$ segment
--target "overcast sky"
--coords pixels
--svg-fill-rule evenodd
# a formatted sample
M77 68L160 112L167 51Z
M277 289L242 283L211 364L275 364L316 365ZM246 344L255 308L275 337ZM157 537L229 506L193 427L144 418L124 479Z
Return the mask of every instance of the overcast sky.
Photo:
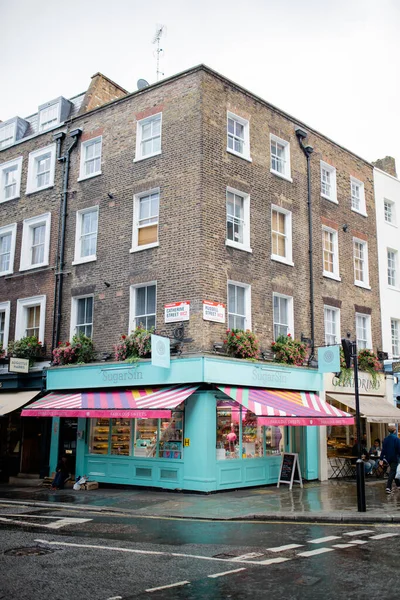
M152 43L158 23L166 25L166 34L162 39L161 69L167 77L200 63L204 63L356 153L370 161L389 155L394 156L400 172L400 82L399 78L400 30L400 0L146 0L40 0L0 0L2 86L0 96L0 120L18 116L24 117L36 112L38 105L61 95L68 98L85 90L95 72L100 71L130 91L135 91L138 78L156 81L155 47Z

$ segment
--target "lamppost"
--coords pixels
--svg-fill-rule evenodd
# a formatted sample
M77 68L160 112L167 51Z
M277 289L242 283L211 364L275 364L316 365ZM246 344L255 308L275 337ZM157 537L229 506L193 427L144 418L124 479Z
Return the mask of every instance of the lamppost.
M356 474L357 492L358 512L366 512L365 483L365 476L364 463L361 457L362 453L361 427L360 418L359 395L358 366L357 345L356 341L351 342L349 339L342 339L342 346L347 369L351 367L351 361L353 358L354 374L355 400L356 416L357 440L357 449ZM349 333L347 337L351 337Z

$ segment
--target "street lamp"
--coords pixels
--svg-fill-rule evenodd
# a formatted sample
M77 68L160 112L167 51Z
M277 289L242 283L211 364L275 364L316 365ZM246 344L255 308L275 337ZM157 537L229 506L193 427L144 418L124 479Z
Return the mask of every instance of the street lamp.
M358 366L357 345L356 341L351 342L349 339L342 339L341 341L347 369L351 367L351 361L353 358L354 374L355 400L356 416L357 438L357 453L358 457L356 463L356 474L357 492L358 512L366 512L365 483L365 476L364 463L361 457L362 453L361 427L360 418L359 395Z

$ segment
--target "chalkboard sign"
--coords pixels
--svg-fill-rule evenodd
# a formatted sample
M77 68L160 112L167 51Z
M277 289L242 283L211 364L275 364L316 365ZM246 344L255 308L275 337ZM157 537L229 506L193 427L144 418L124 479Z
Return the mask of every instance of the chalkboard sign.
M277 483L277 487L280 487L280 483L284 483L289 484L291 490L294 482L300 483L300 486L303 487L302 479L300 469L298 458L298 454L294 453L284 453L282 456L282 460L278 484Z

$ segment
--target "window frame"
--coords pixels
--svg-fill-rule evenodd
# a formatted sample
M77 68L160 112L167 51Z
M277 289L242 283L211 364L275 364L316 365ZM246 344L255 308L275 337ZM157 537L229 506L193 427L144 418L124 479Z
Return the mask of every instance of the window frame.
M323 276L337 281L341 281L339 266L339 253L338 234L337 230L327 226L322 225L322 256ZM331 234L333 234L333 272L327 271L325 269L325 255L324 236L324 232Z
M288 316L288 321L287 326L288 330L286 335L294 336L294 307L293 296L289 296L278 292L273 292L272 297L273 336L274 342L280 336L275 337L275 325L282 325L282 323L275 323L274 298L278 298L285 299L288 303L288 308L287 312Z
M397 227L396 216L396 203L390 199L384 198L383 205L384 219L384 223L394 227ZM387 220L386 215L387 217L386 205L390 206L391 220Z
M340 312L340 308L328 305L324 305L324 338L326 346L333 345L340 345L341 341L341 329ZM327 341L327 336L333 336L333 333L328 333L327 328L327 311L332 311L335 315L335 326L337 330L335 334L335 342L332 344Z
M356 312L355 315L356 334L356 338L357 346L358 350L365 348L363 347L361 348L358 335L358 331L357 322L358 318L366 318L366 333L367 337L365 350L366 349L372 350L373 346L372 347L372 342L371 319L371 315L363 313Z
M91 326L92 330L90 338L93 339L93 333L94 311L94 294L85 294L78 296L73 296L71 299L71 308L70 331L70 341L72 341L73 336L77 334L77 330L78 324L77 325L78 309L78 304L79 300L90 298L92 299L92 319ZM89 324L85 323L85 327Z
M0 277L14 273L14 268L15 250L16 244L17 222L6 226L0 227L0 238L6 235L11 234L10 258L9 262L9 266L8 270L0 271Z
M291 143L279 137L274 134L270 133L270 172L275 175L290 182L293 182L291 175L290 145ZM282 173L272 168L272 160L273 156L272 151L272 142L277 143L284 147L285 151L284 163L285 169Z
M322 160L320 162L320 172L321 192L321 196L331 202L338 204L337 196L336 175L336 168ZM327 171L331 176L331 180L330 184L331 188L331 194L329 195L323 192L323 183L324 183L322 178L323 174L323 170Z
M38 133L43 133L59 126L60 125L61 111L61 104L60 100L55 102L51 102L47 105L40 108L38 112ZM54 107L58 108L57 109L57 121L44 128L42 128L42 113Z
M44 343L45 321L46 299L45 295L38 296L20 299L17 299L16 321L15 330L15 341L25 337L27 326L27 314L26 310L31 307L40 306L39 334L38 338L40 342Z
M27 195L31 194L50 188L54 186L56 153L56 144L54 143L43 148L30 152L28 162L28 171L26 191ZM41 186L36 186L37 174L37 165L40 159L45 157L48 153L50 156L50 172L48 184Z
M250 125L249 120L242 117L228 110L227 113L227 152L244 159L252 163L250 152ZM244 127L244 135L243 142L244 152L239 152L229 147L229 136L228 125L229 119L233 120L237 122Z
M225 239L225 245L231 247L251 253L252 251L250 244L250 195L227 185L225 197L225 209L226 213L225 224L226 228ZM231 193L242 198L243 200L243 243L227 239L227 232L228 214L227 210L228 200L228 193Z
M12 139L12 141L6 145L0 145L0 150L2 150L10 147L15 144L16 140L17 128L17 124L15 120L11 121L13 122L8 122L0 123L0 131L6 131L8 127L9 128L12 128L12 136L6 139ZM1 140L0 143L1 144Z
M159 187L158 187L134 195L133 202L133 218L132 241L132 247L130 250L131 253L140 251L159 246L159 234L160 212L160 198L161 196ZM153 195L158 193L158 204L157 227L157 241L146 244L139 245L139 225L140 205L140 201L144 198ZM150 224L155 226L155 223Z
M21 247L20 267L18 271L24 271L43 267L49 265L50 236L51 232L51 213L46 213L23 220L23 227ZM45 224L45 235L44 244L43 261L36 264L32 264L31 250L32 248L32 234L35 226L40 226Z
M351 210L363 216L367 217L366 206L365 194L365 190L364 183L356 178L350 175L350 190ZM360 193L360 208L358 209L353 206L353 200L352 185L359 185Z
M139 322L136 326L136 302L137 304L136 293L137 289L151 286L155 286L155 313L146 313L146 317L154 315L155 319L155 323L154 328L156 328L157 320L157 280L147 282L138 284L134 284L130 286L130 291L129 314L129 327L128 332L129 334L133 332L139 324Z
M22 167L23 157L21 156L1 164L0 167L0 182L1 187L0 192L0 203L7 202L19 198L21 194L21 181ZM6 198L5 189L5 181L6 173L12 170L16 170L16 190L15 194L8 198ZM16 167L16 169L13 168Z
M396 359L400 358L400 319L392 318L390 319L391 341L391 347L392 359ZM396 330L397 340L394 336L394 329L398 329ZM397 352L393 351L397 349ZM395 324L395 327L392 326ZM395 343L397 346L396 348Z
M82 181L88 179L98 176L102 174L101 166L102 156L102 148L103 144L102 139L102 135L86 140L81 143L80 154L80 170L79 174L78 181ZM100 159L100 170L89 174L85 174L85 166L88 161L85 157L87 148L95 144L100 141L100 155L94 159L88 159L90 160Z
M137 121L136 136L136 148L134 162L136 162L160 155L162 152L162 112L159 112L144 118ZM142 154L142 150L141 146L143 141L142 136L143 130L143 126L148 123L156 120L160 120L160 150L144 156Z
M292 231L292 212L277 205L271 203L271 259L278 262L292 266L294 266L293 257L293 250L292 246L293 242ZM274 211L281 214L285 215L285 256L283 257L279 255L273 253L273 213Z
M387 247L387 285L392 289L399 289L399 264L398 251L393 248ZM393 254L394 264L391 268L389 265L389 253ZM390 283L389 278L390 280L390 271L394 272L394 283Z
M369 282L369 275L368 252L368 242L357 237L353 237L353 261L354 281L354 285L367 289L371 289ZM357 280L356 277L356 272L355 263L356 259L355 254L355 243L359 243L364 246L365 256L364 260L365 270L365 281Z
M9 301L3 301L5 302L0 302L0 312L4 312L5 314L4 328L3 337L3 350L5 349L7 352L7 348L9 340L10 313L11 302ZM0 339L0 343L1 345L1 341Z
M72 265L84 264L85 263L92 262L97 260L97 247L98 243L99 223L99 205L95 205L87 208L76 211L75 239L74 254L74 259ZM96 253L91 255L85 256L81 256L82 244L82 229L83 215L91 212L97 212L98 216L97 217L96 242Z
M244 330L251 330L252 326L251 319L252 315L251 310L251 285L231 280L227 280L227 298L226 302L227 312L227 322L229 330L229 314L238 315L238 313L229 313L229 285L243 288L245 290L244 293L245 311L243 316L245 320L245 325Z

